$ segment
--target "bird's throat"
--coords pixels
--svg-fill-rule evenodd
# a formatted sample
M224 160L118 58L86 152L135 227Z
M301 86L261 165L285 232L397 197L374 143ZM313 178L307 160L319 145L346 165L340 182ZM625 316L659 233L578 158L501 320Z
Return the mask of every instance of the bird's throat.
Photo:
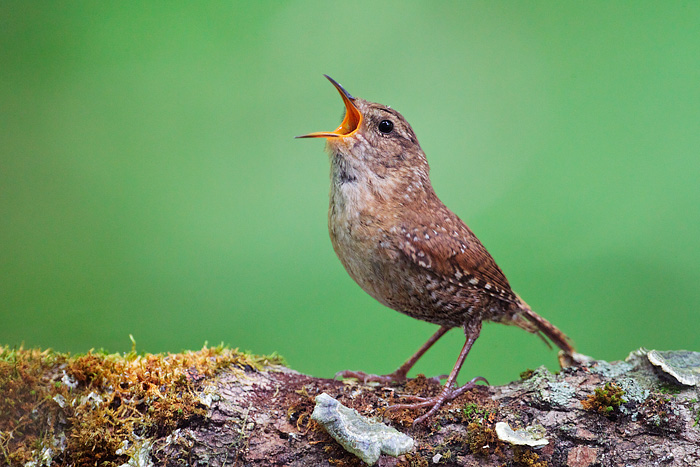
M341 185L349 183L357 183L357 171L341 154L335 154L333 158L332 167L332 179L334 183Z

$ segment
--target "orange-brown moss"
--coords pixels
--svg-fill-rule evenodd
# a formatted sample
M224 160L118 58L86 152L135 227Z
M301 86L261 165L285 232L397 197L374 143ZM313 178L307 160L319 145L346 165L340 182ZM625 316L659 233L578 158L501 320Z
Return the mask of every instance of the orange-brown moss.
M409 379L406 383L404 389L405 393L414 395L419 394L425 397L429 395L437 395L442 388L440 384L433 380L426 378L426 376L422 374L418 374L415 378Z
M54 449L53 464L68 464L80 466L115 466L125 463L139 438L161 435L195 422L207 413L196 393L205 380L224 367L259 369L266 365L284 363L279 356L257 357L227 348L206 346L199 351L176 354L138 354L134 351L124 355L93 352L73 357L48 350L0 348L0 464L21 465L37 457L37 452L65 436L65 450Z
M409 453L404 456L404 458L397 463L397 467L428 467L429 463L427 459L422 456L418 453Z
M518 446L513 448L514 461L516 464L521 465L525 467L548 467L548 463L540 459L538 454L528 449Z
M287 417L290 423L295 426L298 431L302 434L306 434L310 431L326 433L325 431L315 420L311 419L311 415L313 412L315 405L315 399L309 395L305 387L295 392L301 396L301 397L287 408Z
M67 389L61 384L54 384L53 379L49 374L49 370L64 362L65 357L50 351L5 349L0 346L0 460L9 465L25 463L34 449L42 444L44 440L51 437L52 432L43 421L32 415L40 410L50 416L56 417L58 410L51 398L56 395L67 395Z
M469 448L473 454L487 457L498 448L500 451L500 441L497 436L494 429L484 422L471 422L467 427L468 432L467 437Z

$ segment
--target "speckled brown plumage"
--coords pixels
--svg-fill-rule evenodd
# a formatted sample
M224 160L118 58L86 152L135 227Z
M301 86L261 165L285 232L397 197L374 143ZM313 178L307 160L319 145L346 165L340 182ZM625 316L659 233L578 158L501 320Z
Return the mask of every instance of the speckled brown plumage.
M465 223L439 200L431 185L427 160L410 125L396 110L351 96L331 79L346 104L346 116L340 127L333 132L312 133L303 137L325 137L330 155L331 179L329 218L329 232L335 252L350 275L366 292L383 304L414 318L437 324L445 328L464 327L468 338L478 336L481 321L487 320L516 325L530 332L543 333L565 352L572 352L573 348L564 334L534 312L512 290L504 274L481 243ZM394 379L406 378L403 372L390 375ZM349 372L352 377L361 373ZM408 361L408 369L415 362Z

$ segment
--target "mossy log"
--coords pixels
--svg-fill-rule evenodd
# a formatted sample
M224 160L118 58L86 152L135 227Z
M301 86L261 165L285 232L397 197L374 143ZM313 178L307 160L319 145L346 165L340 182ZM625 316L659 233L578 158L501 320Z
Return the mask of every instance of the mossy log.
M420 376L401 385L375 385L310 377L284 367L278 357L256 357L228 349L206 347L200 351L163 355L110 355L94 352L74 357L49 351L0 349L0 464L23 466L59 465L92 466L357 466L365 464L330 437L321 425L311 419L316 396L324 392L365 416L378 418L414 439L413 451L398 457L380 456L377 466L628 466L700 466L700 398L695 369L687 364L674 375L673 365L656 363L645 350L634 352L626 362L587 361L565 368L556 375L542 368L524 373L522 379L504 386L478 386L447 404L426 425L411 425L419 411L383 411L389 405L402 402L405 395L434 395L441 389L438 383ZM527 428L539 432L547 442L544 446L512 445L495 427L505 423L514 430Z

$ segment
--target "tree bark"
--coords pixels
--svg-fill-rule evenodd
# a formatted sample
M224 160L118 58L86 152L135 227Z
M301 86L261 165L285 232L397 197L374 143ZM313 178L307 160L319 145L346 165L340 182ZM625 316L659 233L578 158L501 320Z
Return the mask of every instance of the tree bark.
M680 385L650 363L642 353L627 362L590 361L582 365L568 367L556 376L541 368L506 386L479 386L449 403L428 423L414 427L411 423L420 411L389 411L383 414L385 421L415 439L414 451L398 458L381 456L378 466L547 466L700 466L700 408L698 387ZM440 388L436 382L420 377L398 386L367 385L354 382L313 378L282 367L271 367L261 371L248 371L241 375L224 371L215 378L213 393L219 398L211 403L207 416L201 423L182 429L167 439L155 440L152 453L156 465L257 465L290 466L365 465L341 447L310 417L316 395L325 392L365 416L380 416L386 406L401 402L404 394L434 395ZM538 449L511 445L499 439L494 430L496 422L507 422L514 429L535 426L543 432L549 444ZM615 404L615 391L622 399Z
M255 357L228 349L206 347L200 351L165 355L118 355L92 354L74 357L49 352L0 349L0 464L33 467L60 465L126 467L169 466L358 466L366 464L340 446L312 416L316 397L323 392L366 417L378 419L413 438L413 449L400 457L380 456L377 466L569 466L700 466L700 353L636 351L624 362L607 363L575 356L577 361L554 375L543 367L523 374L522 379L504 386L477 386L442 407L426 424L413 426L413 421L426 410L384 410L390 405L409 401L409 395L432 396L441 390L439 382L421 376L397 385L363 384L353 380L341 381L309 377L260 357ZM513 430L527 429L542 441L518 446L503 434L505 423Z

